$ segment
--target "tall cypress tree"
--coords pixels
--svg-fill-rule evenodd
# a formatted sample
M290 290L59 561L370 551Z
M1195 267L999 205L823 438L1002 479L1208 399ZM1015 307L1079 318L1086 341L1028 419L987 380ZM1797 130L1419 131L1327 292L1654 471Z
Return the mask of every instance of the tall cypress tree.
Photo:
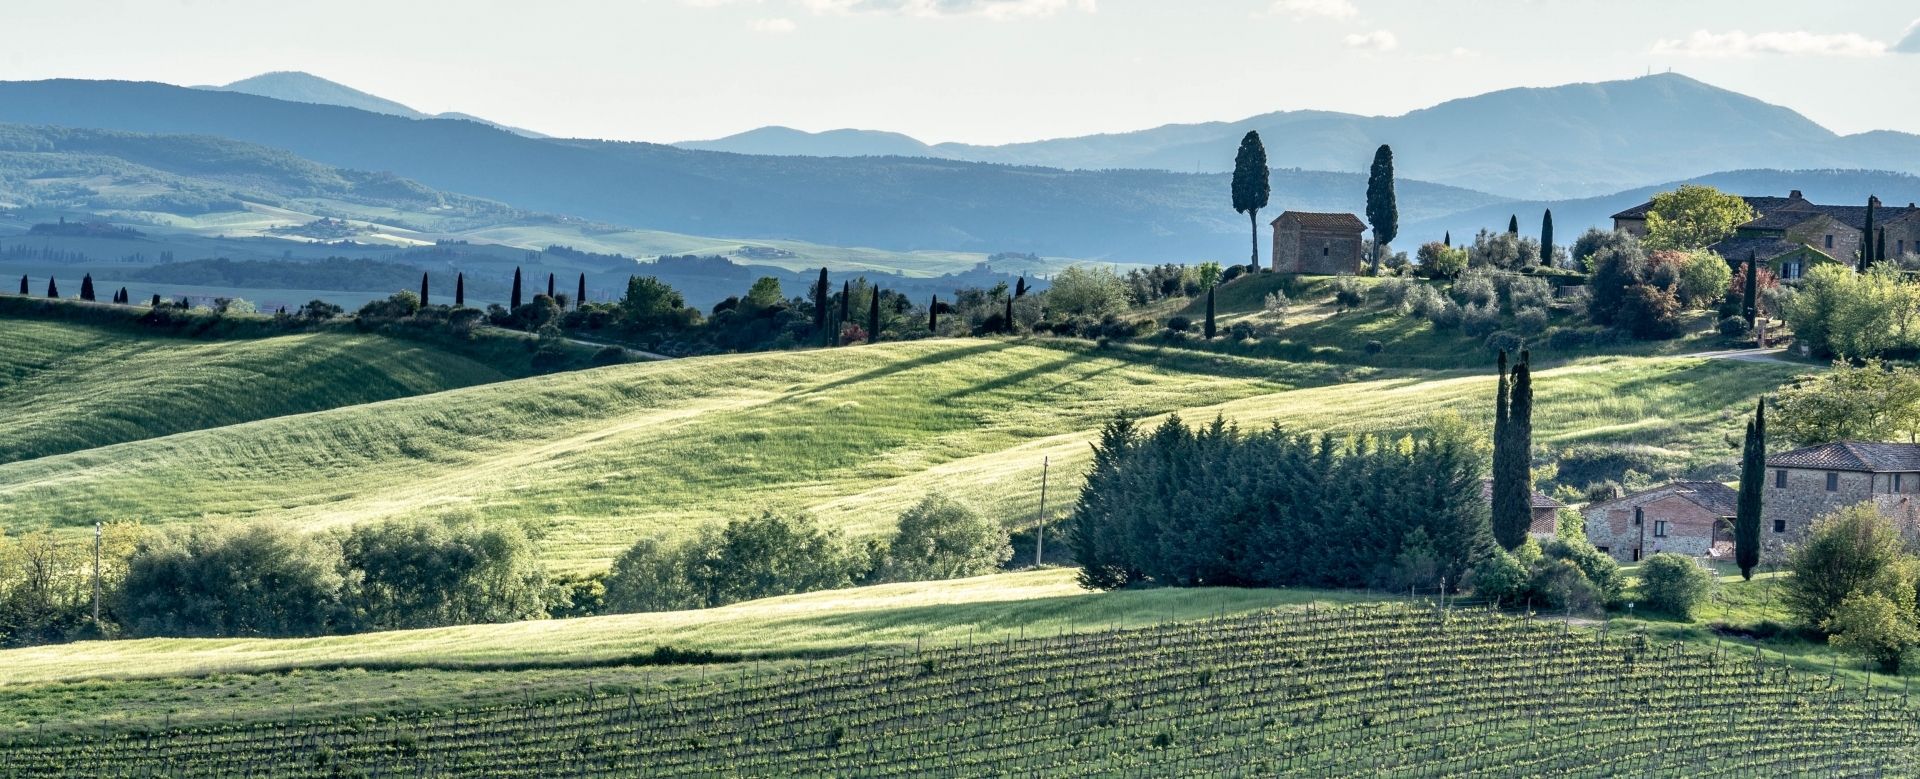
M1257 213L1268 204L1271 188L1271 174L1262 142L1256 131L1249 131L1243 138L1236 156L1235 167L1231 183L1232 204L1236 212L1248 214L1250 221L1252 244L1251 266L1259 266L1259 239Z
M1027 291L1027 285L1024 276L1018 278L1015 288L1015 296L1016 298L1024 296Z
M880 330L880 290L875 286L870 297L870 307L868 325L868 344L876 343Z
M1493 448L1491 468L1492 483L1489 495L1493 531L1496 539L1503 548L1511 549L1518 544L1508 544L1503 529L1502 521L1510 512L1506 504L1507 491L1502 489L1506 476L1510 471L1508 464L1510 457L1510 438L1508 434L1510 397L1510 384L1507 369L1507 354L1503 348L1497 358L1498 377L1494 425L1492 438Z
M586 293L586 281L584 273L579 274L577 294L574 307L578 311L585 301Z
M429 305L429 296L430 290L428 273L423 272L420 290L420 303L422 307Z
M1450 230L1444 232L1443 245L1451 249Z
M1207 300L1203 331L1205 339L1210 340L1214 338L1216 333L1215 310L1215 297L1214 288L1208 287Z
M1510 216L1510 220L1508 228L1508 234L1518 235L1518 229L1517 214L1515 214Z
M551 273L550 272L547 287L547 296L551 299L558 300L555 296L555 274Z
M161 297L157 293L154 294L150 303L150 307L155 308L159 308L161 305Z
M1760 550L1760 534L1766 459L1764 397L1758 403L1753 417L1747 424L1743 453L1734 531L1736 560L1744 579L1751 580L1753 568L1758 565Z
M843 283L838 321L845 322L849 320L850 310L850 280Z
M83 275L83 280L81 285L80 298L87 301L95 301L96 297L93 282L92 284L90 273Z
M1886 255L1885 228L1883 227L1878 230L1878 235L1876 240L1875 259L1876 263L1884 263L1887 259Z
M50 277L47 293L47 298L58 298L59 294L56 281L54 278Z
M1758 314L1757 295L1757 252L1751 252L1744 281L1742 309L1742 314L1750 330L1755 326Z
M827 321L830 299L830 289L827 269L823 266L820 270L819 277L814 287L815 308L814 313L814 323L823 340L829 330Z
M933 296L929 306L929 314L928 327L930 332L937 334L938 312L939 303L938 303L937 294Z
M1016 329L1013 311L1013 300L1010 296L1006 302L1004 314L1004 332L1011 334L1015 333Z
M462 272L457 275L456 281L455 302L456 307L464 307L464 274Z
M1546 209L1544 213L1540 239L1541 243L1541 266L1548 266L1552 265L1554 233L1551 209Z
M1493 473L1492 528L1496 541L1509 551L1525 543L1531 524L1531 419L1532 395L1528 352L1523 349L1508 381L1503 382L1509 393L1504 424L1499 425L1497 449L1503 456L1497 455Z
M519 308L522 304L522 275L520 267L516 267L512 284L510 299L510 310Z
M1861 246L1856 270L1862 273L1866 272L1871 264L1872 258L1872 237L1874 233L1874 224L1875 212L1879 203L1878 198L1870 195L1865 214L1865 222L1862 234Z
M1374 236L1374 249L1371 261L1371 273L1378 275L1382 256L1386 246L1397 237L1397 205L1394 189L1393 157L1391 147L1383 143L1377 150L1370 171L1366 201L1366 211Z
M30 295L29 284L29 276L23 275L20 281L19 292L20 295Z

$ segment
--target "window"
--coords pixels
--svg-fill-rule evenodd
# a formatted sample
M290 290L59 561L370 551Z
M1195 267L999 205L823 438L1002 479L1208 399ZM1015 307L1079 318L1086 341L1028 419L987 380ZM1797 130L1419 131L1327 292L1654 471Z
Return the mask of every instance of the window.
M1834 247L1834 237L1831 235L1825 235L1825 248L1830 249Z
M1902 491L1902 474L1896 473L1893 474L1892 491L1897 493Z
M1637 526L1642 525L1643 519L1643 508L1635 507L1634 524Z
M1668 529L1669 521L1657 520L1654 524L1654 536L1659 537L1664 537L1668 535Z
M1787 479L1787 471L1783 469L1775 471L1775 488L1785 488Z
M1323 247L1323 256L1330 256L1330 247Z
M1826 473L1826 491L1837 491L1838 487L1839 473Z
M1773 520L1773 532L1778 533L1784 533L1786 528L1786 520Z

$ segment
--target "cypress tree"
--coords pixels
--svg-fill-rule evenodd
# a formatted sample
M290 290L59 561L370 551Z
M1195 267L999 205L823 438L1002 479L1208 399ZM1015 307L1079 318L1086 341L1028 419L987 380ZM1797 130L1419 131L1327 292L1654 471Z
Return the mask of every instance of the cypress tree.
M1508 228L1508 234L1518 235L1518 229L1517 214L1515 214L1510 216L1510 220Z
M1443 241L1443 245L1451 249L1450 230L1445 232Z
M842 322L848 321L850 312L850 280L843 283L843 290L841 296L839 315L837 321Z
M1366 211L1374 236L1374 250L1371 262L1371 272L1377 276L1385 248L1397 235L1397 206L1394 189L1393 157L1391 147L1383 143L1377 150L1371 167L1368 185Z
M1753 568L1759 563L1760 534L1766 454L1765 437L1764 398L1757 403L1755 415L1747 424L1743 453L1735 527L1735 555L1744 579L1751 580Z
M1015 289L1015 297L1021 297L1025 295L1027 291L1027 286L1023 275L1018 278Z
M520 267L516 267L512 284L510 299L510 310L519 308L522 304L522 276Z
M1547 209L1544 214L1540 239L1541 243L1541 266L1550 266L1552 262L1554 233L1551 210Z
M868 344L876 343L880 330L880 290L875 286L870 297L870 304L868 334Z
M937 334L938 312L938 303L937 294L933 296L929 306L929 314L928 327L930 332Z
M464 307L464 275L463 272L456 275L455 307Z
M19 295L26 295L30 294L29 287L29 276L23 275L20 281L19 290Z
M1493 447L1491 469L1493 482L1489 497L1494 533L1503 548L1510 548L1501 532L1501 520L1507 513L1505 504L1506 492L1501 489L1505 475L1509 470L1507 462L1510 457L1510 440L1507 432L1510 400L1510 387L1507 369L1507 352L1503 349L1498 353L1497 364L1498 381L1492 441Z
M821 334L823 339L828 331L827 320L830 291L827 269L823 266L820 270L819 278L814 288L815 307L814 316L814 324Z
M1877 198L1870 195L1865 214L1865 221L1857 266L1857 271L1863 273L1867 271L1871 263L1872 257L1871 245L1874 232L1874 220L1876 208L1879 202Z
M91 278L90 273L83 275L83 280L81 286L80 296L82 300L91 301L95 301L96 297L94 287Z
M1504 423L1497 423L1496 458L1493 475L1492 528L1496 540L1505 549L1512 550L1525 542L1531 525L1531 418L1532 396L1528 351L1522 350L1509 379L1501 383L1507 392Z
M586 281L584 273L580 273L578 281L578 288L575 303L575 310L579 310L585 301L586 294Z
M157 293L153 295L150 305L153 308L158 308L161 304L161 298Z
M420 291L420 303L422 307L429 305L429 281L428 274L423 272Z
M1006 302L1004 317L1004 331L1009 334L1014 334L1016 331L1013 310L1013 301L1011 297Z
M1886 255L1885 234L1885 229L1883 227L1878 230L1875 253L1875 261L1878 263L1884 263L1887 259Z
M547 287L547 296L551 299L557 299L555 296L555 275L550 272Z
M1216 333L1215 314L1215 296L1213 287L1208 287L1207 302L1203 330L1205 339L1210 340L1214 338Z
M1745 319L1750 329L1755 326L1758 314L1757 297L1757 252L1750 252L1743 292L1742 315Z
M59 296L56 280L50 276L47 294L47 298L58 298Z
M1271 188L1271 174L1262 142L1256 131L1249 131L1243 138L1236 156L1235 167L1231 182L1232 203L1236 212L1248 214L1250 221L1252 244L1251 265L1259 265L1259 240L1257 212L1268 204Z

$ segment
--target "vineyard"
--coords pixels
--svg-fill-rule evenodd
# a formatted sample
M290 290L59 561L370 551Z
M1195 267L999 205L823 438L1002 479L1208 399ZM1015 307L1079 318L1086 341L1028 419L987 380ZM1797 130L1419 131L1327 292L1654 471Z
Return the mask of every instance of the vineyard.
M231 727L105 727L89 733L13 733L0 760L0 776L329 776L970 777L1005 776L1197 777L1340 776L1915 776L1920 727L1906 699L1734 649L1705 651L1651 644L1641 633L1609 634L1483 612L1400 606L1362 606L1025 638L1007 637L774 666L747 663L688 684L601 685L582 698L457 711Z

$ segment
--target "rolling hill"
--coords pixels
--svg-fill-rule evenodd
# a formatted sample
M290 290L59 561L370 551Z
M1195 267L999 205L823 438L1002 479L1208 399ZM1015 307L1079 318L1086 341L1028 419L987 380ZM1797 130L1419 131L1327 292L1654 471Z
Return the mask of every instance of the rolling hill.
M258 75L219 86L199 86L194 88L215 91L237 92L296 102L341 106L414 119L448 119L473 121L530 138L550 137L530 130L508 126L459 112L445 112L438 114L427 114L397 102L383 98L307 73L295 71L277 71Z

